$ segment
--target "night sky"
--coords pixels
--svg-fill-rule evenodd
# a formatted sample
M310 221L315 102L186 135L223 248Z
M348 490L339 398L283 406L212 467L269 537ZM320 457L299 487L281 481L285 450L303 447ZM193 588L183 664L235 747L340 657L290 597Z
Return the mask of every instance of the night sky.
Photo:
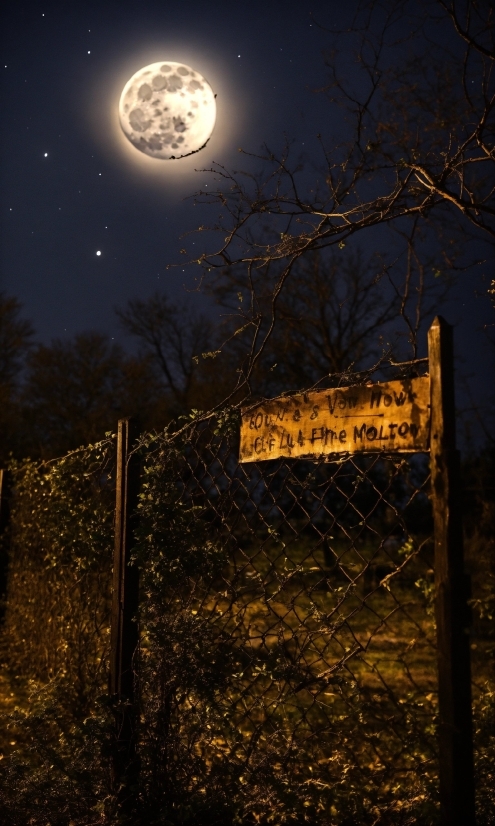
M155 2L9 3L2 25L2 245L1 288L18 297L35 326L38 340L45 341L94 328L121 339L113 309L134 296L146 297L161 287L173 298L186 298L198 304L207 300L184 290L194 285L193 274L180 268L166 270L167 264L180 262L181 234L215 220L215 207L194 206L191 194L213 182L197 169L208 168L214 160L233 169L241 165L238 147L257 153L263 142L278 150L286 137L294 141L295 153L316 154L318 131L329 139L345 127L340 111L332 109L315 90L326 82L323 52L328 43L327 33L315 24L315 19L328 26L343 27L351 5L338 2L315 2L311 8L300 2ZM217 95L217 123L212 139L203 151L179 162L147 159L125 141L117 122L117 105L123 86L133 73L146 64L166 59L187 63L204 75ZM489 321L489 304L486 300L487 268L482 268L460 282L442 313L457 326L461 371L468 376L488 357L482 327Z

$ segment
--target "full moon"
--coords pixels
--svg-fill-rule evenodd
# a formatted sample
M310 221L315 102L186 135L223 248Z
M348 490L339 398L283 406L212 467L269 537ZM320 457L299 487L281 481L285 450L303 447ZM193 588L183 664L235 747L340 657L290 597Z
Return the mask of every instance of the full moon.
M126 137L137 149L151 157L161 159L179 159L202 149L208 141L215 125L216 113L215 97L210 86L203 76L185 64L169 61L150 64L134 74L126 84L122 92L119 104L119 116L122 129Z

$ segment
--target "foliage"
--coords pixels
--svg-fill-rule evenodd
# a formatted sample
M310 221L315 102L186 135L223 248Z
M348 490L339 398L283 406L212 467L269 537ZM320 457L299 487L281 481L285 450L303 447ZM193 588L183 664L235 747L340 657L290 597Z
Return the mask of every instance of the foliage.
M323 470L336 482L328 493L317 468L267 469L242 476L233 452L239 414L235 393L216 420L195 410L176 431L144 435L139 444L143 469L134 562L141 572L140 645L137 667L139 776L127 811L120 805L110 767L115 735L113 700L106 695L114 496L113 437L52 462L14 462L9 584L2 653L20 700L8 721L0 768L0 801L7 826L77 825L233 826L258 823L274 826L429 825L438 821L435 749L436 699L432 684L434 618L426 497L415 493L414 462L368 469L365 461ZM302 382L333 370L346 370L366 353L388 349L374 334L398 312L415 356L428 282L459 267L457 241L494 233L491 183L493 87L491 39L491 13L486 3L438 1L419 22L415 2L362 2L350 32L368 89L347 87L346 58L328 59L329 81L324 90L330 105L345 106L354 130L347 140L323 149L324 168L308 191L286 152L265 154L267 177L257 180L216 168L221 186L208 198L221 204L220 246L199 263L222 274L214 290L238 315L227 331L228 351L240 357L238 390L249 392L258 364L268 375L265 387L277 387L276 364L282 354L281 382ZM148 401L161 398L161 422L195 405L209 411L234 371L204 319L187 317L161 295L147 301L135 300L119 314L124 327L142 343L144 357L130 360L103 335L89 334L37 348L31 356L22 405L37 434L37 454L54 455L93 438L123 413L140 412L147 422L154 417ZM467 555L472 575L474 694L478 812L482 826L495 824L493 789L493 682L487 666L493 651L493 497L472 485L473 506L467 521ZM15 374L28 350L30 326L19 320L17 302L7 299L0 320L6 351L2 387L18 397ZM344 249L358 232L395 226L386 256L363 268L357 255L327 254L327 248ZM411 57L403 47L405 21L422 47ZM464 45L463 54L445 36L445 21ZM466 469L466 477L478 478L481 462Z
M21 373L25 358L32 344L33 330L28 320L21 318L21 305L15 298L0 291L0 431L2 435L2 441L0 445L0 466L5 467L8 455L7 451L18 448L20 438L19 425L20 403L19 394Z
M136 298L129 301L126 308L117 311L122 327L139 341L145 355L151 359L166 391L171 394L175 406L179 405L180 413L189 407L196 380L198 357L210 348L213 331L211 321L203 315L197 315L183 305L175 305L163 294L156 293L146 300Z
M76 703L83 710L104 684L106 677L103 663L108 645L109 607L113 533L113 466L114 438L109 439L68 455L57 462L37 464L28 460L11 463L14 493L11 512L9 580L4 632L3 659L19 677L43 682L63 678L68 688L67 703Z
M119 417L133 415L139 417L148 425L158 401L159 390L148 360L128 356L121 347L102 333L80 333L70 341L53 340L50 345L38 345L28 358L26 379L23 392L23 409L27 430L26 439L34 454L48 458L59 455L94 441L98 436L114 426Z
M235 666L235 656L228 644L195 609L198 590L219 577L226 560L225 550L217 543L202 516L202 509L183 501L180 494L179 471L181 456L177 446L166 436L145 440L143 444L147 451L139 507L140 515L135 558L141 573L141 604L140 621L142 629L139 677L141 705L140 753L142 786L140 793L143 822L156 823L223 822L222 813L232 807L222 773L208 759L212 741L228 723L219 714L218 699L225 691Z
M306 591L301 593L299 573L312 548L302 532L302 515L292 517L301 536L290 541L278 526L263 539L252 512L245 511L253 532L243 532L222 512L219 488L207 488L209 474L222 486L222 476L208 453L204 418L199 417L176 433L146 434L136 446L142 457L142 480L134 560L141 575L140 638L137 683L140 711L138 738L140 770L131 810L119 808L110 769L114 730L112 702L106 695L108 613L113 501L113 438L49 464L22 463L13 467L16 484L12 530L12 577L7 622L12 642L4 649L14 671L28 679L30 696L8 719L8 732L17 742L0 763L0 797L7 826L92 826L97 824L163 826L235 826L239 824L346 826L350 824L436 824L438 820L434 750L436 697L419 686L430 666L427 649L408 637L396 664L386 668L388 646L368 649L342 666L325 682L308 690L301 684L312 677L310 629L328 634L332 623L344 641L338 614L318 613L317 606L331 594L354 605L355 586L345 578L354 567L345 558L345 537L332 536L328 554L338 553L340 577L321 591L313 567L305 573ZM343 468L336 482L364 514L369 507L372 534L386 530L389 552L407 575L397 583L386 574L387 586L365 580L357 593L370 596L373 613L385 616L388 632L403 635L411 618L420 617L427 635L433 632L430 583L420 574L431 562L413 530L397 543L383 498L399 513L407 501L410 472L422 479L422 469L409 462L391 484L391 471L380 465L368 480L364 462L358 479ZM271 597L269 572L273 571L302 622L301 653L282 638L267 648L252 645L245 622L261 623L264 595ZM487 681L474 702L481 826L494 824L491 788L493 757L493 687ZM227 469L230 455L221 451L235 435L238 411L231 407L208 427ZM322 475L312 468L309 477L299 472L300 502L307 510L311 491L319 491ZM422 497L416 497L411 521L429 530ZM357 637L369 632L366 616L359 620L348 618ZM403 619L388 611L394 600L408 604ZM240 485L229 500L234 514L243 501ZM363 533L348 516L344 531ZM372 552L365 541L358 545L363 560ZM414 691L399 660L414 673ZM287 613L286 630L295 621Z
M2 805L2 818L5 826L44 826L48 823L54 826L95 826L109 821L107 817L115 808L108 757L111 747L113 732L113 719L104 703L95 698L89 705L86 714L82 715L67 699L72 695L70 682L63 678L58 678L43 686L33 684L26 706L9 715L6 721L6 732L9 737L15 736L17 745L9 756L4 755L0 768L0 801Z
M248 337L238 386L245 388L279 326L284 327L283 297L289 302L299 263L312 254L347 248L352 251L361 239L378 254L385 308L389 302L385 285L389 280L399 300L396 328L406 335L412 356L417 355L419 322L425 320L421 297L435 281L482 264L495 235L493 197L494 32L492 4L485 0L424 0L361 0L355 4L348 27L339 31L328 26L327 74L318 91L333 123L345 123L339 131L318 137L320 145L309 157L297 156L289 141L281 148L265 147L261 154L245 153L259 171L232 170L215 163L208 189L197 194L201 202L217 205L219 216L215 224L197 230L217 234L199 260L191 245L191 265L199 264L205 286L220 272L233 273L243 301L234 318L236 333ZM258 289L260 275L266 287L263 297ZM316 16L314 24L325 30L325 24Z
M13 296L7 296L4 292L0 292L0 387L17 385L23 357L30 347L33 334L33 329L30 322L20 317L21 307L20 303Z
M495 693L492 681L484 684L480 693L474 704L474 728L475 780L477 792L477 820L478 826L494 826L495 821Z

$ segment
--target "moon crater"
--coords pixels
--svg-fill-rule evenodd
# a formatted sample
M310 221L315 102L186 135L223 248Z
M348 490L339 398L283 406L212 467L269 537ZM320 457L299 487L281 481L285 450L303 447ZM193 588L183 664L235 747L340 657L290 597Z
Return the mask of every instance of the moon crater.
M163 159L177 159L199 151L208 141L214 128L216 116L216 102L212 89L204 77L190 67L180 63L170 62L165 64L160 62L145 67L134 74L123 89L119 105L119 116L122 129L127 138L137 149L151 157Z

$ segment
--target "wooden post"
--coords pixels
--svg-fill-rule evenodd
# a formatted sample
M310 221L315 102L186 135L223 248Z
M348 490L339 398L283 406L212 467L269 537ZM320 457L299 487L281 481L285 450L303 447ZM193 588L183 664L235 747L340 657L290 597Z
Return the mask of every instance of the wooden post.
M135 728L134 659L138 642L138 625L136 621L139 583L137 567L129 565L133 545L139 485L139 461L136 454L130 454L137 434L137 424L131 419L121 419L118 424L116 476L115 536L111 630L110 691L115 703L116 723L116 744L113 766L115 788L125 789L128 784L125 780L136 772L135 752Z
M436 317L428 333L429 363L431 386L431 434L430 453L435 544L435 573L439 703L439 758L441 813L441 826L474 826L475 822L470 661L469 622L466 580L463 568L463 540L460 486L460 457L456 448L455 425L453 352L453 330L442 317Z

